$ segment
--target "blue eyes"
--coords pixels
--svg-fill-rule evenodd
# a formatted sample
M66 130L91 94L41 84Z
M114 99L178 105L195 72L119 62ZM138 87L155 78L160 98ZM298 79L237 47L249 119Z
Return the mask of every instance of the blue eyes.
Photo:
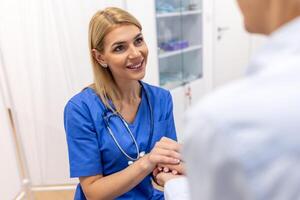
M113 51L117 53L120 53L126 50L127 46L128 45L123 44L125 45L121 44L123 45L119 45L114 48ZM134 45L138 47L139 46L143 45L144 40L143 37L141 37L137 38L134 42Z

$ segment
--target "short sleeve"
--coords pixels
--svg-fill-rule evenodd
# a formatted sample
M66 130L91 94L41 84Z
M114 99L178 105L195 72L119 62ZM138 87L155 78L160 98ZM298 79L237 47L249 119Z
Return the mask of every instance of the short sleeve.
M166 138L167 137L177 141L177 137L175 125L173 111L173 102L172 97L170 93L171 92L168 92L167 101L167 113L168 125Z
M92 119L91 120L90 114L88 108L83 105L81 106L69 101L65 108L64 113L64 123L66 134L68 148L70 169L70 176L72 177L91 176L99 174L102 174L101 157L97 136Z

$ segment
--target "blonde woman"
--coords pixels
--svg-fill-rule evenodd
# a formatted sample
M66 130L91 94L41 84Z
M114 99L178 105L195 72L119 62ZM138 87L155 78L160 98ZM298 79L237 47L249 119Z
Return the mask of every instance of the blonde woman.
M76 189L75 199L87 199L91 200L108 199L163 199L163 193L153 188L151 181L151 174L158 164L178 164L180 160L179 147L176 141L176 133L174 124L172 99L170 93L163 89L149 85L141 81L144 76L147 62L148 50L142 34L142 28L137 19L127 12L121 9L112 7L96 13L90 21L89 30L89 46L94 75L94 83L69 100L65 108L64 121L68 145L71 177L79 177L80 183Z

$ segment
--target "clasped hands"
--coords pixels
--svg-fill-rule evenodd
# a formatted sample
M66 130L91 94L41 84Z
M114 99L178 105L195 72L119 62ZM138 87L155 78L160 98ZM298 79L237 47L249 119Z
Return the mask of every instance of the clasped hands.
M180 177L184 175L185 175L185 171L184 166L180 152L181 150L181 145L177 142L171 139L164 137L161 140L157 142L150 153L149 152L148 159L154 164L153 167L154 169L152 173L155 182L161 186L164 186L166 182L172 179Z

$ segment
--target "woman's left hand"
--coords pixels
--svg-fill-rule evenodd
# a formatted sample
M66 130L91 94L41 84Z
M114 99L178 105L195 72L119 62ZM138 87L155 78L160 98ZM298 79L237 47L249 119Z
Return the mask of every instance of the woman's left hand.
M145 159L146 157L150 166L151 164L153 167L151 171L155 169L154 168L160 164L170 165L174 165L180 163L181 156L179 152L180 152L181 145L175 141L171 139L164 137L157 142L149 154L145 155Z

